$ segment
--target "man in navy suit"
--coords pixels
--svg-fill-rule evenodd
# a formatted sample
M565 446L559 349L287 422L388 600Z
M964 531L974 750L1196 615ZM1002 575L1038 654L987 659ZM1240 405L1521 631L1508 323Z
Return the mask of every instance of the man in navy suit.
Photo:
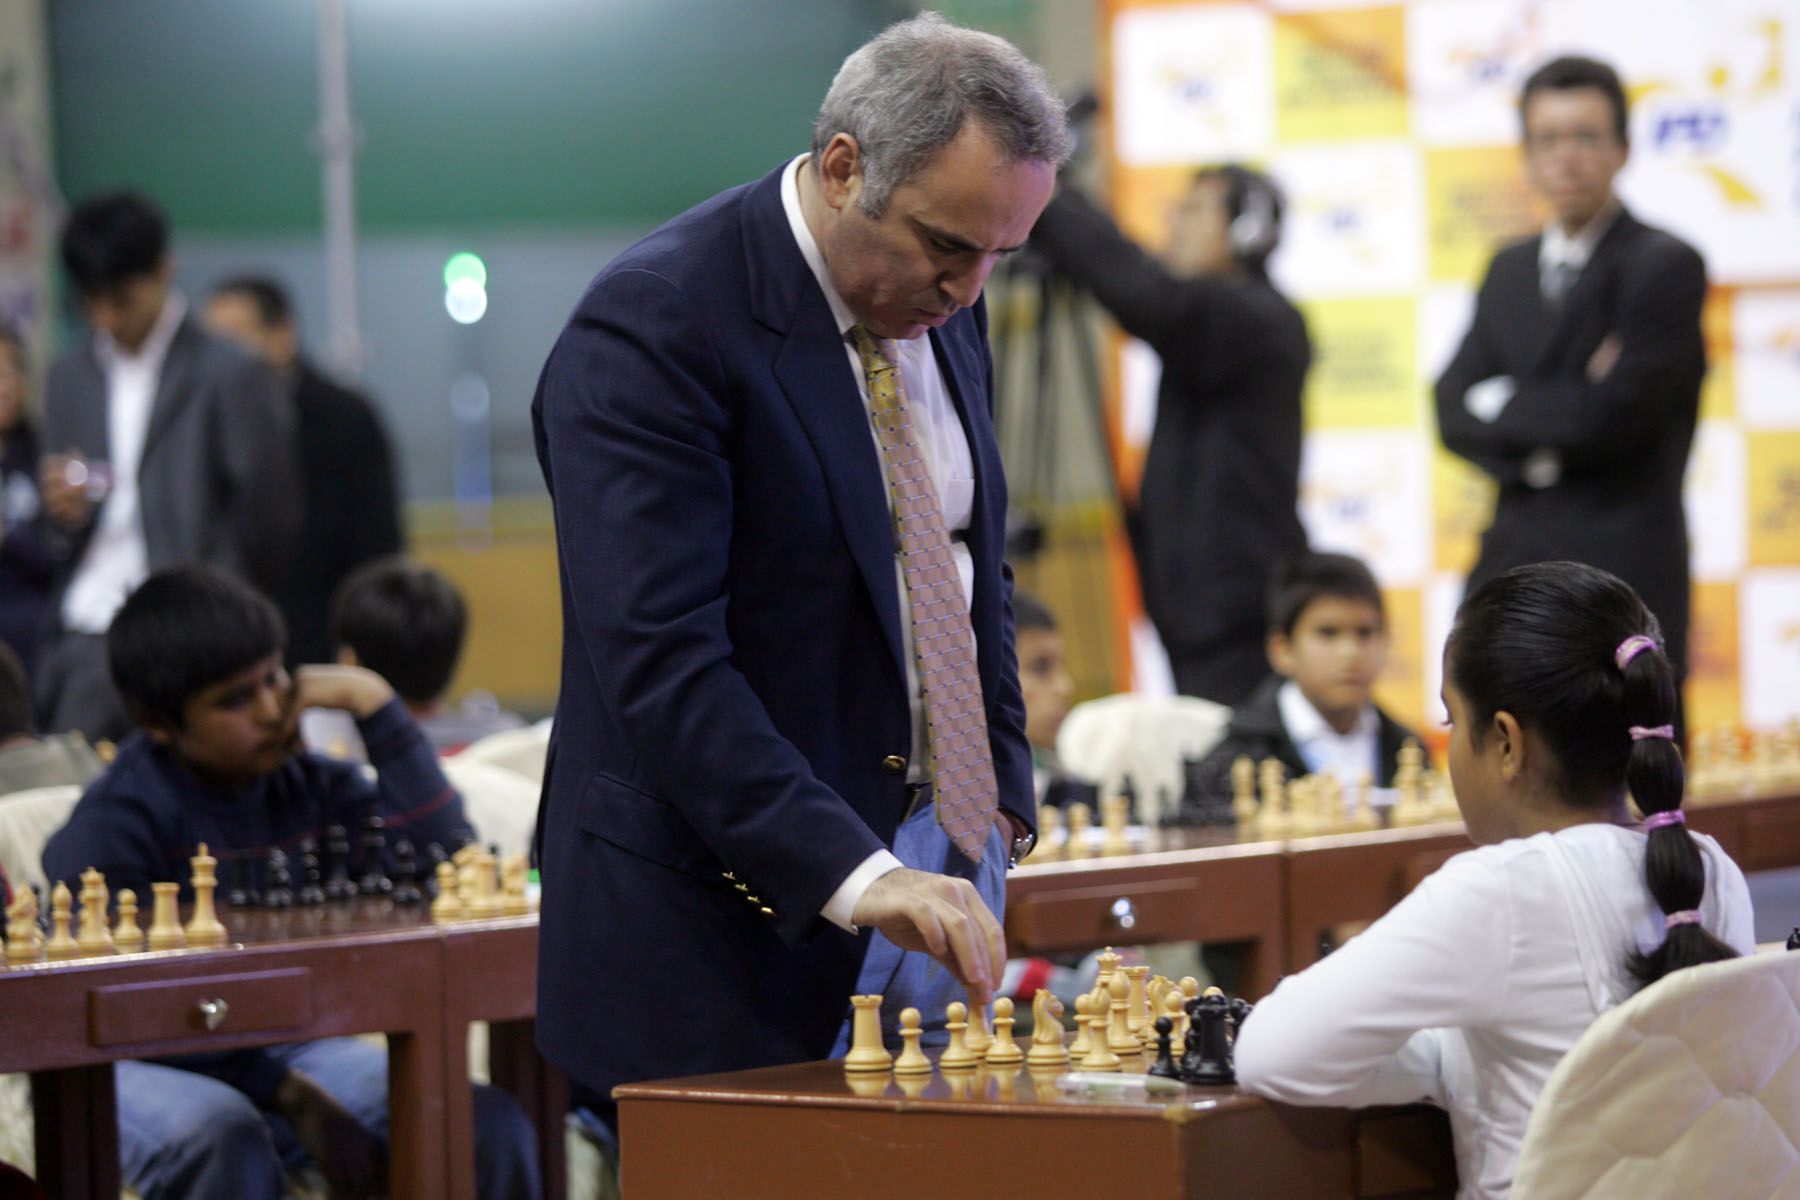
M1685 675L1689 616L1689 572L1682 483L1694 434L1706 359L1700 319L1707 281L1700 254L1675 236L1637 221L1614 197L1613 181L1628 159L1626 96L1615 71L1591 58L1563 57L1544 64L1525 82L1520 103L1527 178L1553 211L1544 233L1498 252L1478 295L1474 319L1457 354L1436 385L1436 406L1443 444L1497 480L1496 510L1468 584L1471 588L1520 564L1567 558L1605 568L1630 583L1660 620L1670 661Z
M1006 495L992 421L993 383L981 287L999 257L1025 243L1068 149L1061 106L1038 69L1004 41L925 15L894 26L846 59L820 111L811 152L680 216L613 261L589 287L549 356L533 406L538 451L556 511L564 620L563 676L537 837L544 882L538 1030L543 1051L599 1096L624 1081L816 1059L830 1052L856 989L916 996L938 1022L949 991L985 1002L1004 963L999 880L1008 857L1028 843L1036 818L1013 642L1010 573L1002 559Z

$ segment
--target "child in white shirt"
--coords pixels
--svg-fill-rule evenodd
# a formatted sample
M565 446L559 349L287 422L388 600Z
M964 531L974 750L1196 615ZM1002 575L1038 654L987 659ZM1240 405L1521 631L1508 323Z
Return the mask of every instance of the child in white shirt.
M1289 1103L1342 1106L1432 1101L1450 1113L1463 1198L1507 1196L1530 1109L1555 1065L1597 1015L1674 969L1750 952L1753 941L1750 901L1742 873L1710 837L1688 833L1681 811L1684 771L1674 737L1677 683L1657 640L1657 622L1629 587L1604 571L1568 562L1518 567L1478 588L1463 602L1444 653L1444 698L1452 723L1448 769L1471 839L1481 847L1451 860L1387 915L1322 962L1286 980L1254 1010L1236 1042L1239 1086ZM1647 816L1641 826L1630 817L1627 792Z

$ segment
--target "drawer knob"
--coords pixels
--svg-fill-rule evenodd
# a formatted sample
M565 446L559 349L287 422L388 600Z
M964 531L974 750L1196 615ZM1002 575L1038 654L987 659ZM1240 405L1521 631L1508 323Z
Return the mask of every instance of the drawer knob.
M229 1004L222 998L202 999L197 1006L205 1027L209 1031L217 1030L224 1022L229 1014Z
M1112 903L1110 910L1110 916L1114 924L1121 930L1130 930L1135 926L1137 919L1134 905L1128 897L1120 897Z

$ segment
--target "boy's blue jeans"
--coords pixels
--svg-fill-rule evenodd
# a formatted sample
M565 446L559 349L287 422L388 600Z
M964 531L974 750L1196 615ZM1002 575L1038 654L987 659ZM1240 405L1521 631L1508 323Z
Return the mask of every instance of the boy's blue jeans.
M208 1076L158 1064L130 1061L116 1064L116 1085L122 1176L146 1200L278 1200L286 1194L284 1171L305 1166L309 1160L283 1116L258 1107L242 1092ZM500 1089L473 1084L476 1192L484 1200L524 1200L542 1195L534 1132L515 1101ZM385 1140L387 1132L387 1054L381 1046L346 1037L271 1047L270 1051L315 1080L371 1132Z

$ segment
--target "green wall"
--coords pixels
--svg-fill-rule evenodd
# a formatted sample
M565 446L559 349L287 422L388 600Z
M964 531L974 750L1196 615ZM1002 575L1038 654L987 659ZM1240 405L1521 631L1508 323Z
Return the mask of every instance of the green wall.
M352 101L364 141L357 163L360 221L368 233L493 225L553 227L649 226L805 147L812 115L839 61L873 31L912 8L895 0L349 0ZM319 168L310 145L317 112L315 0L50 0L49 15L56 163L65 196L128 184L156 194L183 233L274 234L317 230L320 222Z

